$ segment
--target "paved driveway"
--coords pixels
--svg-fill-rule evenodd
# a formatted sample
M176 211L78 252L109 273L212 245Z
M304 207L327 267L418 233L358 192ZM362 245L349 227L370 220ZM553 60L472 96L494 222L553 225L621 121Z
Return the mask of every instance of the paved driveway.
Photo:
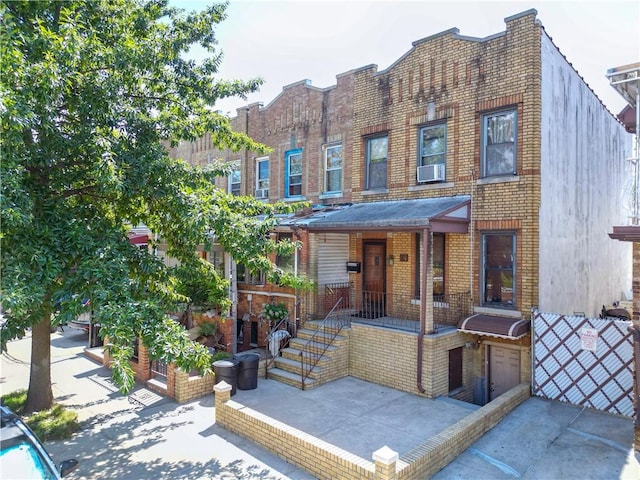
M87 337L78 330L52 334L52 378L55 398L78 412L84 428L70 440L46 443L56 462L72 457L80 459L80 466L69 479L237 479L309 479L313 477L244 439L217 426L214 421L213 395L181 405L140 388L136 393L137 403L120 394L109 381L110 372L83 355ZM473 480L515 478L547 480L562 479L640 480L640 466L632 451L632 421L628 419L531 397L436 476L435 480L466 479ZM269 380L260 380L257 389L239 392L232 398L370 461L372 452L387 444L402 455L438 431L465 415L473 406L443 399L431 400L350 378L346 378L306 392ZM9 343L9 353L1 356L0 393L28 387L30 338Z

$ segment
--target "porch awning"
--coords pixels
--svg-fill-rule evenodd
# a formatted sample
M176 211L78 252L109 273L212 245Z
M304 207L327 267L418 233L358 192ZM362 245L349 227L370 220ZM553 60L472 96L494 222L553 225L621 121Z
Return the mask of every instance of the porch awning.
M136 235L129 237L130 244L137 245L145 245L147 244L149 239L148 235Z
M428 227L434 232L457 233L467 233L470 220L470 196L454 196L452 197L428 198L405 200L362 203L320 210L307 217L299 219L293 222L298 226L307 229L311 232L331 232L348 233L356 231L373 230L398 231L419 231Z
M458 331L478 335L489 336L508 339L517 339L527 334L530 330L530 321L516 318L511 318L482 314L475 314L461 321L458 326Z

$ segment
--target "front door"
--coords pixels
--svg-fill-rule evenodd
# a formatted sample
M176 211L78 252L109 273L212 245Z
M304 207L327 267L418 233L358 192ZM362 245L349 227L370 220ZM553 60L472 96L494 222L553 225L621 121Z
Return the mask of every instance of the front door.
M363 247L364 251L363 292L363 308L361 313L364 318L375 318L384 316L385 302L386 245L380 242L366 242Z
M489 376L490 380L489 395L489 402L520 383L520 350L496 346L489 346Z

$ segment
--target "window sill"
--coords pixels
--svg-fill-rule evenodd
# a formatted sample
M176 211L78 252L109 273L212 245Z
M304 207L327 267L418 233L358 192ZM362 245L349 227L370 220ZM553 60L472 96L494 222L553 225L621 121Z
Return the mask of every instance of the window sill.
M319 195L319 199L326 199L339 198L343 196L343 195L342 191L338 192L330 192L324 193Z
M474 313L480 313L490 315L502 316L516 318L522 318L522 315L520 311L505 308L485 307L474 307Z
M519 182L520 180L519 175L506 175L502 176L497 176L487 177L477 180L477 185L481 185L501 183Z
M408 191L413 192L417 191L432 190L439 189L455 187L453 182L435 182L431 183L420 184L413 186L408 187Z
M293 197L286 197L281 199L281 201L286 202L294 202L305 201L307 197L303 196L295 196Z
M388 194L390 189L386 188L382 188L384 189L379 189L365 190L361 191L361 195L365 196L366 195L373 195Z

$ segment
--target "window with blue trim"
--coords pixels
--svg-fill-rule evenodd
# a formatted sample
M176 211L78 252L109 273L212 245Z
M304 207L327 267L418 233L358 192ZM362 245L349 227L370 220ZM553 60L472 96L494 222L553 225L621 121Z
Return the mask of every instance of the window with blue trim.
M302 196L302 175L303 171L302 164L302 149L293 150L286 153L285 170L285 190L286 188L285 198Z
M515 175L517 171L516 146L517 148L517 109L489 113L482 116L482 148L481 152L482 172L483 177L506 175Z

